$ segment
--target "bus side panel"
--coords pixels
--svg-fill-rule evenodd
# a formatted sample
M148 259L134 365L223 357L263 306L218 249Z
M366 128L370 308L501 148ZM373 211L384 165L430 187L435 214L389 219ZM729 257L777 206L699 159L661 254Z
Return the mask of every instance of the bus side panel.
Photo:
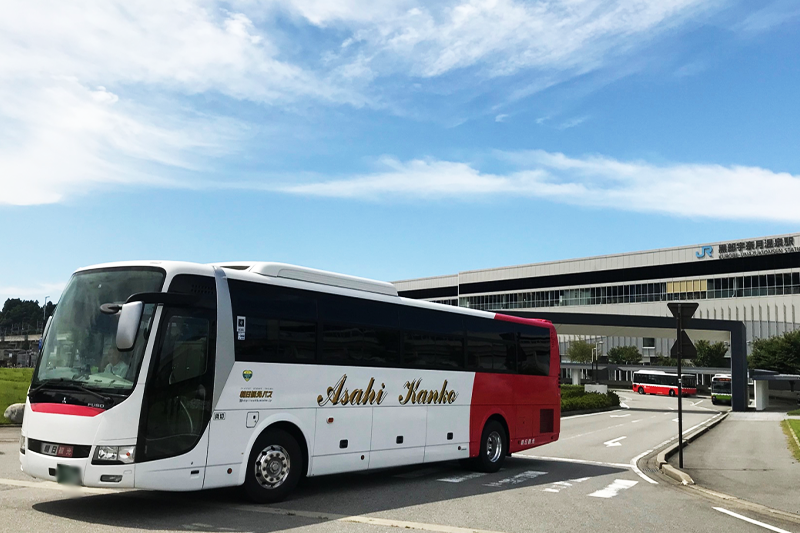
M557 440L560 423L560 408L557 378L550 376L535 376L504 374L476 373L470 420L470 456L475 458L479 453L481 436L484 427L490 416L499 415L504 419L508 427L509 447L512 453Z

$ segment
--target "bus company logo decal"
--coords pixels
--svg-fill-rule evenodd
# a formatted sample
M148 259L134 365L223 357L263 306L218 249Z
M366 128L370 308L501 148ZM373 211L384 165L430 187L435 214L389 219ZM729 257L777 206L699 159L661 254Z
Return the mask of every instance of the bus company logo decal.
M404 385L405 393L405 398L402 394L398 397L401 405L412 404L450 404L454 403L459 394L453 390L448 391L447 388L448 381L445 379L440 390L419 390L422 378L411 381L407 381Z
M357 388L350 391L345 387L347 376L345 373L338 381L335 385L327 388L326 396L319 395L317 401L319 406L324 406L329 403L332 405L379 405L385 400L385 384L381 382L381 389L376 391L374 388L375 382L375 377L371 378L365 389Z
M705 257L713 258L713 246L704 246L695 254L698 259L701 259Z
M247 402L271 402L273 397L273 389L256 388L243 389L240 390L239 401L240 403Z
M243 377L246 382L249 382L253 375L253 374L252 370L244 370L242 374Z

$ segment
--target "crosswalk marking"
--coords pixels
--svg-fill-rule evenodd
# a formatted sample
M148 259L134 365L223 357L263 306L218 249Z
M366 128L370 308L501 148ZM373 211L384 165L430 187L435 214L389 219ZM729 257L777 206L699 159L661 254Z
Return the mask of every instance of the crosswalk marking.
M463 475L457 476L453 476L445 478L441 478L437 480L441 482L458 483L462 482L466 480L473 479L485 476L487 473L474 472L476 473L468 473Z
M547 474L547 472L535 471L526 471L519 474L491 483L485 484L485 486L492 487L502 487L508 485L514 485L528 481Z
M611 498L617 496L622 490L626 490L638 484L638 481L624 480L617 479L613 482L603 489L593 492L588 496L602 498Z

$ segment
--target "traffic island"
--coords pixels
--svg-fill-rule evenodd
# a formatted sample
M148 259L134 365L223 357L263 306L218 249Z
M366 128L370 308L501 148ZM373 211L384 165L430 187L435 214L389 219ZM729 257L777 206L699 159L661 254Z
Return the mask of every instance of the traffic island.
M800 463L787 449L787 439L781 428L781 421L786 415L781 412L733 412L720 417L687 438L692 444L684 453L684 468L678 469L675 456L678 447L674 443L657 455L657 460L660 472L690 489L709 497L724 500L765 515L777 516L800 524L800 500L797 496L797 481L800 477ZM702 440L697 437L707 433ZM724 418L726 424L720 424Z

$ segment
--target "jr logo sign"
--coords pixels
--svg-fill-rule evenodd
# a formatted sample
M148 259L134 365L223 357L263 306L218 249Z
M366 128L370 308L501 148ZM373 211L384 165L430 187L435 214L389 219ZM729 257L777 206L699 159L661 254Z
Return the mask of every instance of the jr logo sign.
M713 258L713 246L703 246L700 251L696 252L696 256L699 260L705 257Z

